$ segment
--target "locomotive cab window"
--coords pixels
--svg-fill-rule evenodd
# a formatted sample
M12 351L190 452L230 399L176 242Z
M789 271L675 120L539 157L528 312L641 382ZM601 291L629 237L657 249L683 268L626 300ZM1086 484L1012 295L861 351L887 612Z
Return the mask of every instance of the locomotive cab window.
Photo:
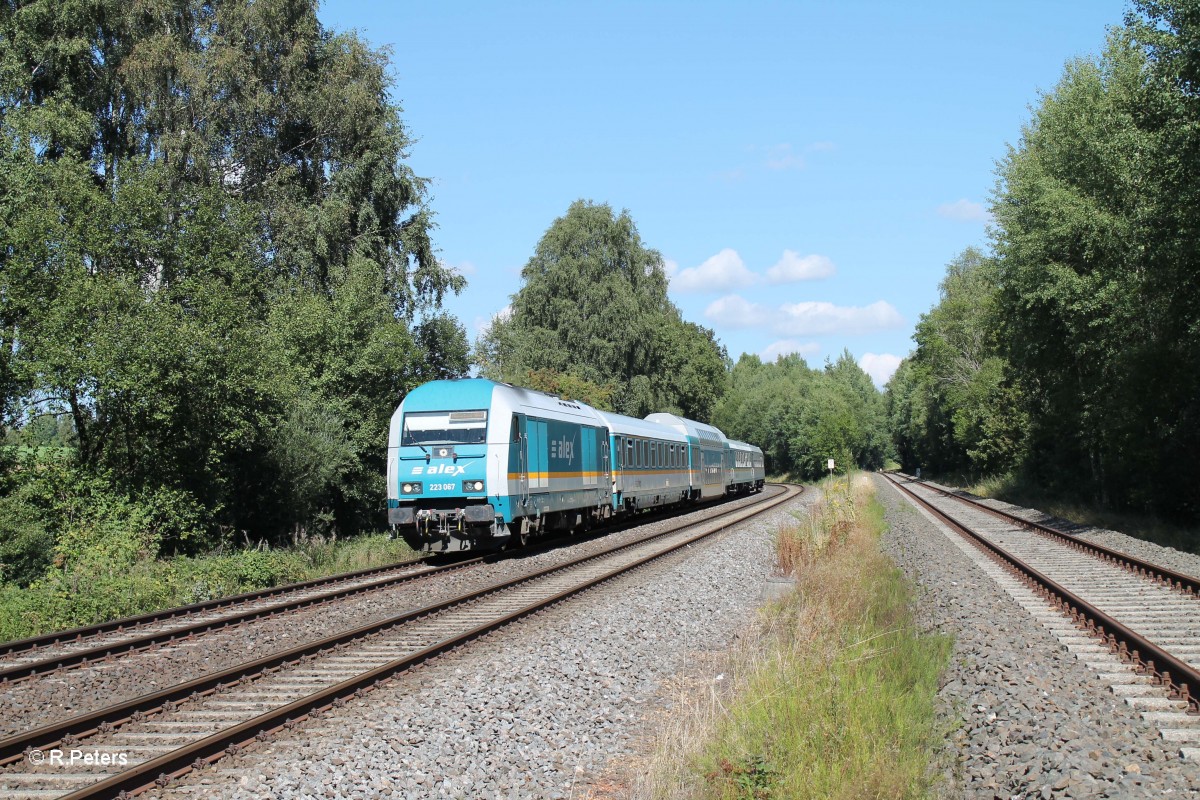
M412 446L430 444L474 444L486 442L487 410L458 411L408 412L404 414L401 446Z

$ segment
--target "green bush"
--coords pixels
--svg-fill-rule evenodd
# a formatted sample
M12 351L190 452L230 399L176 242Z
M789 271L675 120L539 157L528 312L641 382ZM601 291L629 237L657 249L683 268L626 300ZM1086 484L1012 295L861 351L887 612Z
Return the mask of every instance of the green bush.
M56 564L29 585L0 584L0 641L180 606L342 572L364 569L411 559L415 554L402 542L389 539L386 535L365 535L334 542L309 543L291 549L238 551L226 554L156 559L144 549L145 535L118 531L109 518L84 531L76 530L68 538L71 554L56 554Z
M199 540L205 515L191 496L183 491L161 488L134 497L116 490L104 476L86 472L75 465L75 453L67 447L5 447L6 468L0 476L0 579L26 587L46 574L47 569L88 572L94 569L123 569L141 560L156 558L167 544L173 547Z

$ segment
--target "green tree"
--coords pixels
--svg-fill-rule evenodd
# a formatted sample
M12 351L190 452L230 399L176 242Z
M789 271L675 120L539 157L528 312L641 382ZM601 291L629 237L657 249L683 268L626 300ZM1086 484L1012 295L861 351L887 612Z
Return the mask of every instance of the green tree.
M884 396L874 385L870 377L860 366L847 348L834 362L827 364L825 370L826 381L844 401L849 410L852 421L844 426L847 437L843 451L850 456L848 461L862 468L875 469L882 467L891 450L891 444L886 423L886 406Z
M384 438L389 414L408 389L425 379L466 373L467 345L464 329L440 310L443 297L464 284L434 258L425 183L405 164L409 138L389 94L388 57L350 33L327 32L316 17L317 3L291 0L157 0L135 4L6 0L0 4L0 227L5 248L0 254L0 414L16 425L46 406L71 413L77 465L135 503L167 493L203 507L209 532L251 529L258 535L291 530L313 513L336 525L377 524ZM335 457L315 475L313 457L297 457L310 444Z
M1200 511L1200 471L1191 455L1200 447L1200 226L1200 104L1196 92L1200 66L1200 5L1194 0L1143 0L1128 13L1125 28L1112 30L1102 55L1070 61L1058 86L1042 97L1017 144L998 167L991 258L969 249L949 266L939 302L918 324L917 349L889 385L888 414L898 452L905 463L984 472L1017 468L1047 488L1088 495L1102 504L1157 511L1194 519Z
M918 347L890 388L889 414L895 443L903 465L909 468L920 466L937 471L966 470L984 475L1015 468L1023 455L1024 431L1027 423L1021 394L1011 379L997 333L1000 327L997 305L997 264L974 248L968 248L947 266L938 304L922 317L913 336Z
M1156 184L1157 163L1172 158L1163 148L1164 140L1138 123L1146 93L1147 59L1125 31L1115 31L1102 57L1072 61L1054 92L1046 96L1025 129L1022 140L1000 167L1000 185L995 204L998 299L1006 356L1030 403L1030 454L1038 477L1053 483L1060 475L1081 474L1103 503L1154 489L1142 483L1171 448L1171 437L1194 435L1195 426L1184 421L1199 408L1187 392L1195 380L1179 374L1178 357L1195 358L1197 338L1165 324L1177 302L1170 298L1182 287L1166 285L1177 269L1164 254L1161 227L1153 223L1167 199Z
M532 375L547 372L571 376L592 386L614 385L612 402L617 411L639 417L654 411L674 411L706 421L725 386L726 354L709 330L684 321L667 296L667 281L660 253L645 246L628 211L616 216L608 205L577 201L547 230L522 272L523 284L512 300L511 316L496 319L476 346L476 359L484 375L526 385Z
M826 473L827 459L834 458L841 472L856 466L869 469L880 468L890 449L884 411L884 398L847 351L834 362L830 362L823 371L810 369L799 355L787 355L765 365L757 356L743 355L731 370L730 391L719 401L713 422L731 437L760 445L764 450L768 470L774 474L791 474L804 479L817 479Z

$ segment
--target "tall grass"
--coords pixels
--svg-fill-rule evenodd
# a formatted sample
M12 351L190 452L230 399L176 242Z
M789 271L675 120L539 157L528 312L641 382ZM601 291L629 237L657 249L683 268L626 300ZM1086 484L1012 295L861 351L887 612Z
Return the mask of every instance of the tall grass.
M269 550L241 550L234 553L164 559L141 558L131 564L90 561L49 570L46 575L25 588L10 584L0 585L0 643L52 631L165 609L295 582L413 559L417 555L400 540L393 540L382 534L369 534L333 541L308 541L289 548Z
M948 659L952 642L948 637L922 634L911 616L912 586L877 546L884 524L882 507L874 500L870 480L842 478L827 486L824 502L806 517L777 531L776 544L780 570L796 577L796 592L764 608L755 636L720 660L721 680L681 690L675 713L660 726L653 752L631 780L636 796L662 798L911 798L927 796L932 787L931 759L941 739L935 723L935 697L940 673Z

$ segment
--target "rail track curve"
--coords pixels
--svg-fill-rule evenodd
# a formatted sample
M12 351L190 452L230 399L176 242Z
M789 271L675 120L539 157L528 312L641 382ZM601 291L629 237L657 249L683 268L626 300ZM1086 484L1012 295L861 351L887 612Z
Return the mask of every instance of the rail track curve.
M682 522L655 534L406 613L99 710L67 719L0 741L0 798L115 797L135 793L209 764L257 739L264 739L367 692L398 673L514 621L537 612L719 532L795 497L800 487L773 487L752 505L719 512L700 522ZM93 754L93 763L67 766L60 762L68 749ZM59 764L35 763L35 754L60 753ZM112 763L123 753L128 763Z

